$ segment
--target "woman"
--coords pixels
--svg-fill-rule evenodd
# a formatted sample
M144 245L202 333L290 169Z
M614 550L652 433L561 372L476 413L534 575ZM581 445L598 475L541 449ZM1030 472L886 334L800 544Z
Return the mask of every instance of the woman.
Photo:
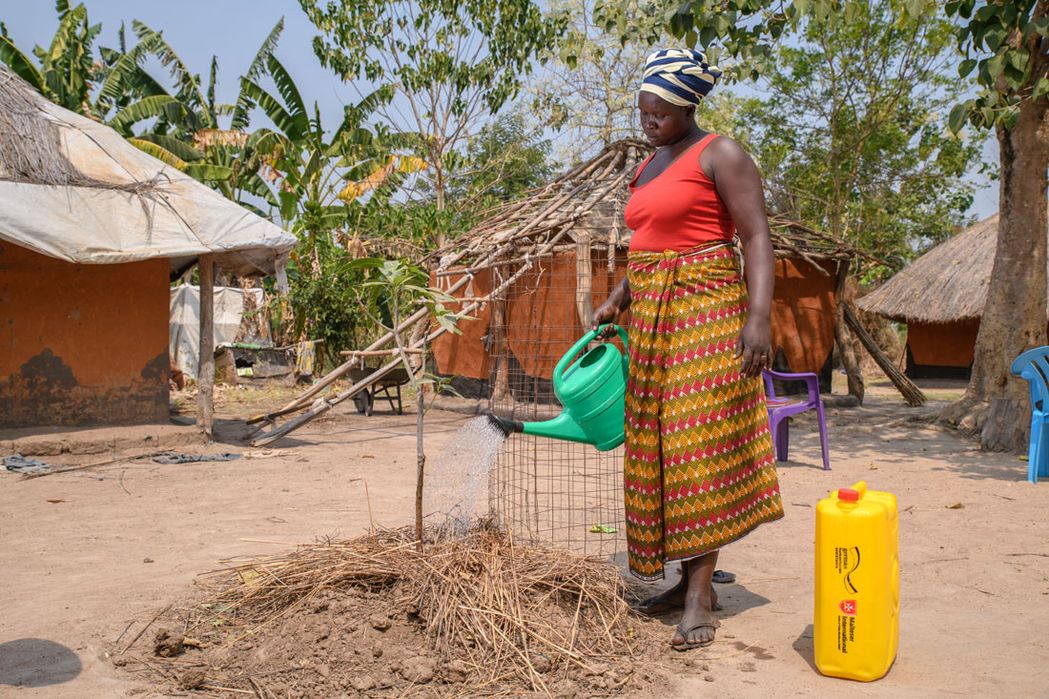
M699 51L670 49L654 52L648 59L637 102L643 131L656 150L639 168L633 180L624 219L633 232L628 261L628 276L593 314L594 326L612 321L630 307L630 371L626 401L625 507L629 566L634 575L648 582L664 578L664 563L681 562L682 579L674 588L645 602L641 610L656 613L683 607L682 617L670 645L681 651L707 645L714 641L716 600L711 583L720 548L746 535L760 524L783 517L760 370L770 364L773 256L759 172L750 157L732 140L702 131L694 120L696 104L710 91L720 73ZM733 245L737 235L744 255L745 286Z

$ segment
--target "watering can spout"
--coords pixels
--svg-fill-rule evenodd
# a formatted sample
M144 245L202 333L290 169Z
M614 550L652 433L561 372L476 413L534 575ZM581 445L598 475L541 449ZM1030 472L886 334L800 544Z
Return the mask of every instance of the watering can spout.
M524 431L524 427L521 422L498 416L493 413L489 412L485 414L491 424L501 430L505 437L509 437L510 434L515 432L519 433Z
M563 440L594 444L593 436L587 434L575 419L567 411L562 413L553 419L540 422L527 422L522 425L523 433Z
M592 442L574 419L566 413L562 413L553 419L540 422L522 422L499 416L493 413L489 412L485 414L490 424L496 427L507 437L514 433L522 433L580 442Z

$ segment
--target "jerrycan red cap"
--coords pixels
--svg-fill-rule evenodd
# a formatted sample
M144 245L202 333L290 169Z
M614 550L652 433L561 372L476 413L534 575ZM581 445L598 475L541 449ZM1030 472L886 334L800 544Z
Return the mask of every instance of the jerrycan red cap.
M850 488L840 488L838 491L838 500L846 502L857 502L860 498L860 494L857 490Z

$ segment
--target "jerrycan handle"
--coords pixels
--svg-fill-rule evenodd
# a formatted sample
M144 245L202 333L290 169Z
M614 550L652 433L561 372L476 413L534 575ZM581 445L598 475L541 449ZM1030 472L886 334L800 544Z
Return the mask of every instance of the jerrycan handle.
M591 330L579 339L562 357L558 362L555 368L553 375L555 379L560 379L563 375L570 367L577 355L584 350L589 343L608 327L608 324L599 326L597 330ZM624 347L627 347L628 338L626 330L617 325L613 325L624 343ZM624 354L623 362L625 368L628 360Z
M867 483L861 480L855 483L851 487L851 489L859 493L861 499L866 495L867 489Z

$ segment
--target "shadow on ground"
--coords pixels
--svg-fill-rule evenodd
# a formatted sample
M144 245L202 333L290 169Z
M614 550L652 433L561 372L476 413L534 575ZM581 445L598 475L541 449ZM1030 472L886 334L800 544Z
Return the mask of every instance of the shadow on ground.
M75 678L81 673L82 665L77 655L70 649L62 645L48 640L33 638L24 638L0 644L0 685L35 688L62 684Z
M814 626L810 623L792 644L793 648L810 667L815 672L819 672L814 661Z
M964 478L978 480L1022 481L1026 479L1026 464L1018 454L993 453L980 450L977 442L934 422L946 401L931 401L923 407L911 408L895 398L871 396L860 407L827 409L828 440L831 452L831 469L834 465L837 436L847 434L852 458L869 456L872 466L879 468L907 467L913 464L915 455L940 463L929 470L955 473ZM814 413L804 413L795 418L791 427L790 462L777 464L779 468L817 464L819 457L818 431Z

